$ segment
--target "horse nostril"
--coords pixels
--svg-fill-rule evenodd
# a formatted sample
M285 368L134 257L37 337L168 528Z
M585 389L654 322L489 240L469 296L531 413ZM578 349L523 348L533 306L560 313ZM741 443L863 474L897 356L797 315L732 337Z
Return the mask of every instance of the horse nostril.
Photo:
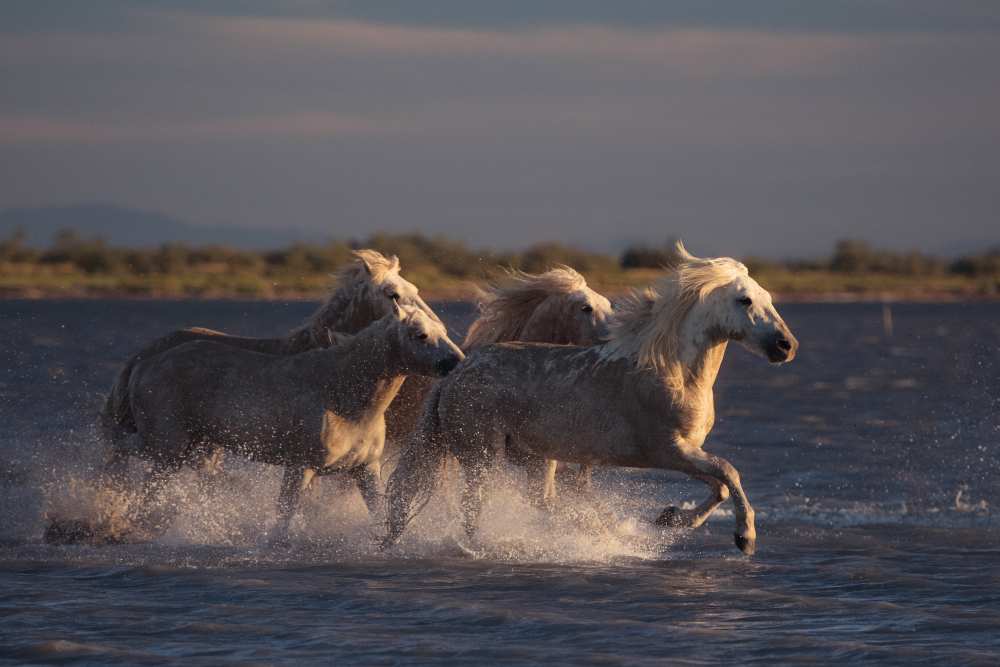
M777 342L777 347L782 350L786 352L790 350L792 346L790 341L785 338L780 338Z

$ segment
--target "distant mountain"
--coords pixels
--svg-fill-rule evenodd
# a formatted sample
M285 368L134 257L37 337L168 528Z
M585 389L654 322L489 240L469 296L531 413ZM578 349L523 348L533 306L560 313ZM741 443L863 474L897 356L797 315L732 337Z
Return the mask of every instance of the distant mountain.
M86 238L99 237L114 245L134 247L146 247L168 242L184 242L195 245L222 244L244 248L274 248L284 246L299 240L317 240L315 235L310 235L298 230L271 230L242 227L204 226L187 223L158 213L97 203L54 207L19 208L0 211L0 238L6 238L18 228L24 229L29 245L46 246L60 229L73 229Z

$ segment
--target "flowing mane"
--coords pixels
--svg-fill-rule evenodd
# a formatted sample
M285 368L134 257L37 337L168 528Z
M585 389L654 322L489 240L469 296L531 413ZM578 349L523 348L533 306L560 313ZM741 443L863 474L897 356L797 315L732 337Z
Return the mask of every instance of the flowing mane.
M362 249L351 252L355 260L341 267L333 277L333 291L325 302L299 326L291 331L287 338L290 352L328 346L329 331L355 333L378 317L372 312L366 296L370 289L376 289L388 279L398 276L401 267L397 256L387 257L372 249Z
M748 274L747 266L730 258L706 259L693 257L678 240L674 250L674 258L666 268L668 272L652 287L630 293L618 302L610 325L611 335L602 352L603 358L608 361L624 358L631 360L639 368L651 369L664 376L672 390L682 390L685 382L684 371L679 358L681 325L694 305L716 289Z
M508 270L502 282L490 284L485 290L479 290L477 297L480 316L471 326L463 343L465 349L501 342L521 339L526 325L542 302L554 295L566 295L586 289L587 283L583 276L573 269L564 265L559 265L542 274L531 274L515 270Z

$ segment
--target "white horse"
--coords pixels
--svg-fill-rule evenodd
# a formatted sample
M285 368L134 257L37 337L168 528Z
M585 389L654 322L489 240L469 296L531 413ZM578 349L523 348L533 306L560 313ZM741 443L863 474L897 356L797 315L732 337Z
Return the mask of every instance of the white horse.
M678 242L676 263L653 288L633 295L616 311L609 341L590 348L517 343L499 344L476 350L449 377L439 383L427 401L421 421L390 480L388 492L388 531L383 548L398 540L412 514L416 498L432 493L444 456L455 455L466 471L462 504L466 533L473 536L482 504L484 475L500 450L517 450L522 456L580 463L678 470L708 484L712 494L694 510L671 512L673 525L699 526L730 494L735 502L736 544L746 555L754 552L756 539L754 513L733 465L701 448L714 423L713 386L729 340L736 342L776 364L792 360L799 345L772 304L771 296L750 277L745 266L730 258L702 259L690 255Z
M283 542L300 494L314 475L372 469L381 461L385 436L384 412L408 375L445 376L465 356L448 337L443 325L416 308L392 306L394 311L354 335L339 334L335 346L291 355L268 355L206 340L190 342L161 353L137 364L131 375L129 391L140 442L136 453L154 464L135 515L138 526L148 522L149 510L169 476L185 464L200 463L204 448L220 448L258 462L284 466L275 539Z
M472 323L462 344L463 351L467 353L476 348L499 342L517 341L590 346L602 341L608 334L607 322L612 313L611 303L607 298L590 288L583 275L568 266L558 265L543 273L533 274L512 270L477 293L478 318ZM400 448L416 426L423 403L435 382L431 379L414 377L407 380L386 414L388 440ZM555 480L556 464L554 460L545 462L543 476L543 485L531 489L533 497L538 503L553 502L556 493ZM583 484L589 481L589 467L583 467L577 482ZM537 464L537 462L519 460L513 452L513 462L524 465Z
M336 278L336 288L322 305L301 325L282 337L272 338L239 337L204 328L178 330L152 342L127 360L109 394L100 418L103 432L112 449L105 473L111 482L122 486L134 438L129 438L137 429L132 400L129 388L132 374L136 365L174 348L193 341L207 340L234 348L275 355L289 355L329 346L334 342L336 333L356 333L393 311L395 305L421 310L432 321L440 323L439 318L420 296L417 287L400 276L400 264L397 256L387 257L374 250L362 249L353 252L354 261L339 269ZM367 502L374 497L364 489L376 483L373 472L360 471L356 477ZM221 460L221 449L206 452L202 467L207 472L215 471Z

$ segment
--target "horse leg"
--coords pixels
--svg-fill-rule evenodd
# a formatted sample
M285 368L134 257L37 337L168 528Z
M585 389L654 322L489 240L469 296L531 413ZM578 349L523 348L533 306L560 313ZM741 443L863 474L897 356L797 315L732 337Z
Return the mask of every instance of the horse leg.
M551 459L544 460L543 475L543 484L542 501L544 505L549 506L555 502L556 496L556 474L558 466L558 461Z
M472 539L478 527L478 519L485 499L484 484L490 467L495 457L495 451L493 447L486 446L474 454L467 451L460 452L456 455L465 473L465 482L462 495L461 503L463 514L463 525L467 536Z
M592 479L593 465L589 464L580 464L575 480L576 492L583 494L590 494L592 491Z
M105 464L101 473L101 481L102 485L117 492L122 492L127 488L128 478L129 454L122 448L118 446L114 446Z
M197 467L197 484L199 492L202 497L207 499L211 494L213 487L221 472L224 458L224 450L220 447L208 447L206 451L200 456L200 460Z
M286 466L283 474L278 502L278 515L273 535L270 541L271 546L286 546L288 542L288 534L291 520L297 507L301 493L310 483L315 473L314 469L303 466Z
M142 530L155 535L161 535L167 530L177 512L177 507L170 507L157 518L154 511L162 502L163 492L173 474L179 470L181 464L177 461L157 459L153 464L143 483L143 491L136 507L131 516L133 524Z
M519 463L526 468L527 478L527 498L532 505L541 509L547 509L552 507L556 494L556 470L558 466L558 460L545 459L535 456L522 455Z
M681 470L696 478L711 478L727 488L733 499L736 519L735 544L745 555L754 554L756 540L755 521L755 513L742 487L739 473L726 459L708 454L699 448L693 449L673 450L679 457L680 466L669 465L664 467Z
M685 527L696 528L702 525L719 505L731 496L728 487L714 478L702 476L698 478L710 487L710 495L700 504L691 510L683 510L675 506L668 506L655 521L656 525L672 527Z
M470 466L465 469L465 483L461 503L463 514L463 526L467 536L471 541L477 529L479 515L481 511L484 499L483 485L486 475L485 466Z
M384 498L379 488L377 467L370 465L363 465L351 469L347 472L355 481L370 514L374 518L384 514Z

